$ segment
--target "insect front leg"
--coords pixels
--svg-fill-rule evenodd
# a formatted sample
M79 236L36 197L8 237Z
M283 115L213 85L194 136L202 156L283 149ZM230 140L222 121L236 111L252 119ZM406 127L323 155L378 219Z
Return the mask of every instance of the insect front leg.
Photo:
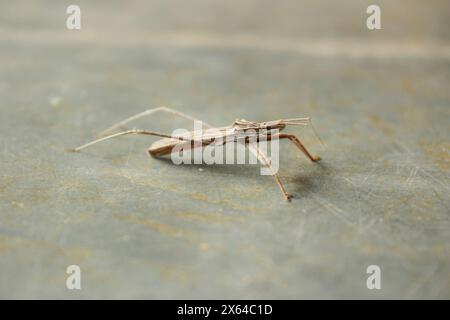
M274 139L276 138L281 139L286 139L286 138L290 140L308 157L311 161L316 162L322 159L318 156L313 156L306 148L296 136L292 134L287 134L281 133L277 135L271 138Z

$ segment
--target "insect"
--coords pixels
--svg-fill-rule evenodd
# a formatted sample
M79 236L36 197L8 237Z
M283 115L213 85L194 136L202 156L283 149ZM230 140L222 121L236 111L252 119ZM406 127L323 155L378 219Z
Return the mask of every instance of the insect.
M278 173L274 170L268 157L264 152L249 142L252 137L259 140L288 139L313 162L320 161L320 157L312 155L295 135L287 133L280 133L280 131L291 125L306 125L311 122L309 118L301 118L283 119L258 123L241 119L236 119L230 126L218 127L214 127L204 122L201 122L205 128L199 136L194 130L187 134L177 135L170 135L153 131L136 129L126 130L112 134L115 130L122 128L127 124L142 117L150 115L156 112L165 112L193 121L201 121L179 111L166 107L157 107L159 108L150 109L135 115L117 123L100 133L101 138L97 139L75 148L68 150L76 152L100 142L124 135L150 135L163 138L152 144L148 150L149 156L156 157L171 154L176 146L181 143L192 145L192 147L202 147L210 144L217 138L225 138L223 144L241 139L256 157L260 163L268 167L283 195L286 200L290 201L293 196L286 191Z

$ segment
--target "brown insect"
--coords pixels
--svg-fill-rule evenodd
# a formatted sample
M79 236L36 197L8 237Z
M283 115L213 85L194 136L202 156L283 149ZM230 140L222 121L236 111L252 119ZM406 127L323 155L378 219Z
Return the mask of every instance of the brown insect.
M306 125L311 122L309 118L301 118L283 119L259 123L240 119L236 119L231 126L217 127L201 122L206 129L202 130L200 134L194 131L185 134L177 135L170 135L152 131L135 129L123 131L113 134L109 134L118 128L122 128L128 123L142 117L147 116L159 111L170 113L192 121L200 121L200 120L178 111L165 107L153 108L121 121L100 133L101 138L95 140L70 150L76 152L93 145L99 142L124 135L134 134L158 136L163 138L153 143L148 150L149 154L153 157L162 156L171 154L175 147L181 143L185 144L193 148L206 146L212 143L218 138L223 138L223 144L232 141L240 141L246 144L250 150L262 164L268 167L277 184L281 190L286 200L290 201L292 195L288 193L284 187L278 174L273 168L267 155L260 149L249 143L250 138L255 138L259 141L277 139L288 139L313 162L319 161L320 157L311 155L310 153L296 136L292 134L282 133L278 133L289 125Z

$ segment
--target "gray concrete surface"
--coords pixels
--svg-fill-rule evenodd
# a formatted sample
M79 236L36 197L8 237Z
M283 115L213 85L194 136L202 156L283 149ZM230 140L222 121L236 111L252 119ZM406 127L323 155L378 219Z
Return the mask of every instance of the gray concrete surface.
M226 1L76 1L82 8L82 31L65 30L65 7L74 1L0 1L0 298L358 298L450 298L449 126L450 34L449 1L381 1L383 31L368 31L365 27L367 1ZM155 139L146 137L122 138L75 155L64 150L89 140L96 132L125 117L159 104L173 107L218 125L226 125L237 117L261 121L286 117L311 116L327 147L323 149L309 130L297 131L312 150L324 158L320 164L311 164L287 142L282 142L281 176L295 197L291 203L285 203L271 177L260 177L258 166L175 166L168 160L150 159L144 151ZM138 127L168 132L191 124L164 114L137 122ZM68 291L65 286L67 265L78 264L82 271L82 291ZM366 289L367 265L380 265L382 273L382 290Z

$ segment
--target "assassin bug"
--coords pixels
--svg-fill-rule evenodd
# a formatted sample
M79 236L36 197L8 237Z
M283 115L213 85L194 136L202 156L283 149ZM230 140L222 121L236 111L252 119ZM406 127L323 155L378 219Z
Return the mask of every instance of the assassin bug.
M267 155L260 149L249 143L249 138L256 136L257 140L288 139L313 162L319 161L320 157L311 155L302 143L295 135L286 133L278 133L289 125L306 125L311 122L309 118L301 118L283 119L259 123L240 119L236 119L231 126L217 127L201 122L206 129L199 136L194 130L185 135L170 135L153 131L133 129L111 134L114 130L123 127L130 122L142 117L147 116L160 111L170 113L192 121L201 121L195 118L176 110L165 107L159 107L142 112L115 124L109 128L100 133L101 138L95 140L70 150L76 152L93 145L99 142L124 135L134 134L143 135L150 135L163 138L153 143L148 150L150 156L155 157L171 154L174 149L178 144L183 143L190 145L194 143L193 147L202 147L210 144L217 138L233 138L231 139L225 139L223 143L234 141L244 138L244 143L248 146L250 150L262 164L268 167L277 184L281 190L286 200L290 201L292 195L288 193L284 187L278 174L273 168Z

